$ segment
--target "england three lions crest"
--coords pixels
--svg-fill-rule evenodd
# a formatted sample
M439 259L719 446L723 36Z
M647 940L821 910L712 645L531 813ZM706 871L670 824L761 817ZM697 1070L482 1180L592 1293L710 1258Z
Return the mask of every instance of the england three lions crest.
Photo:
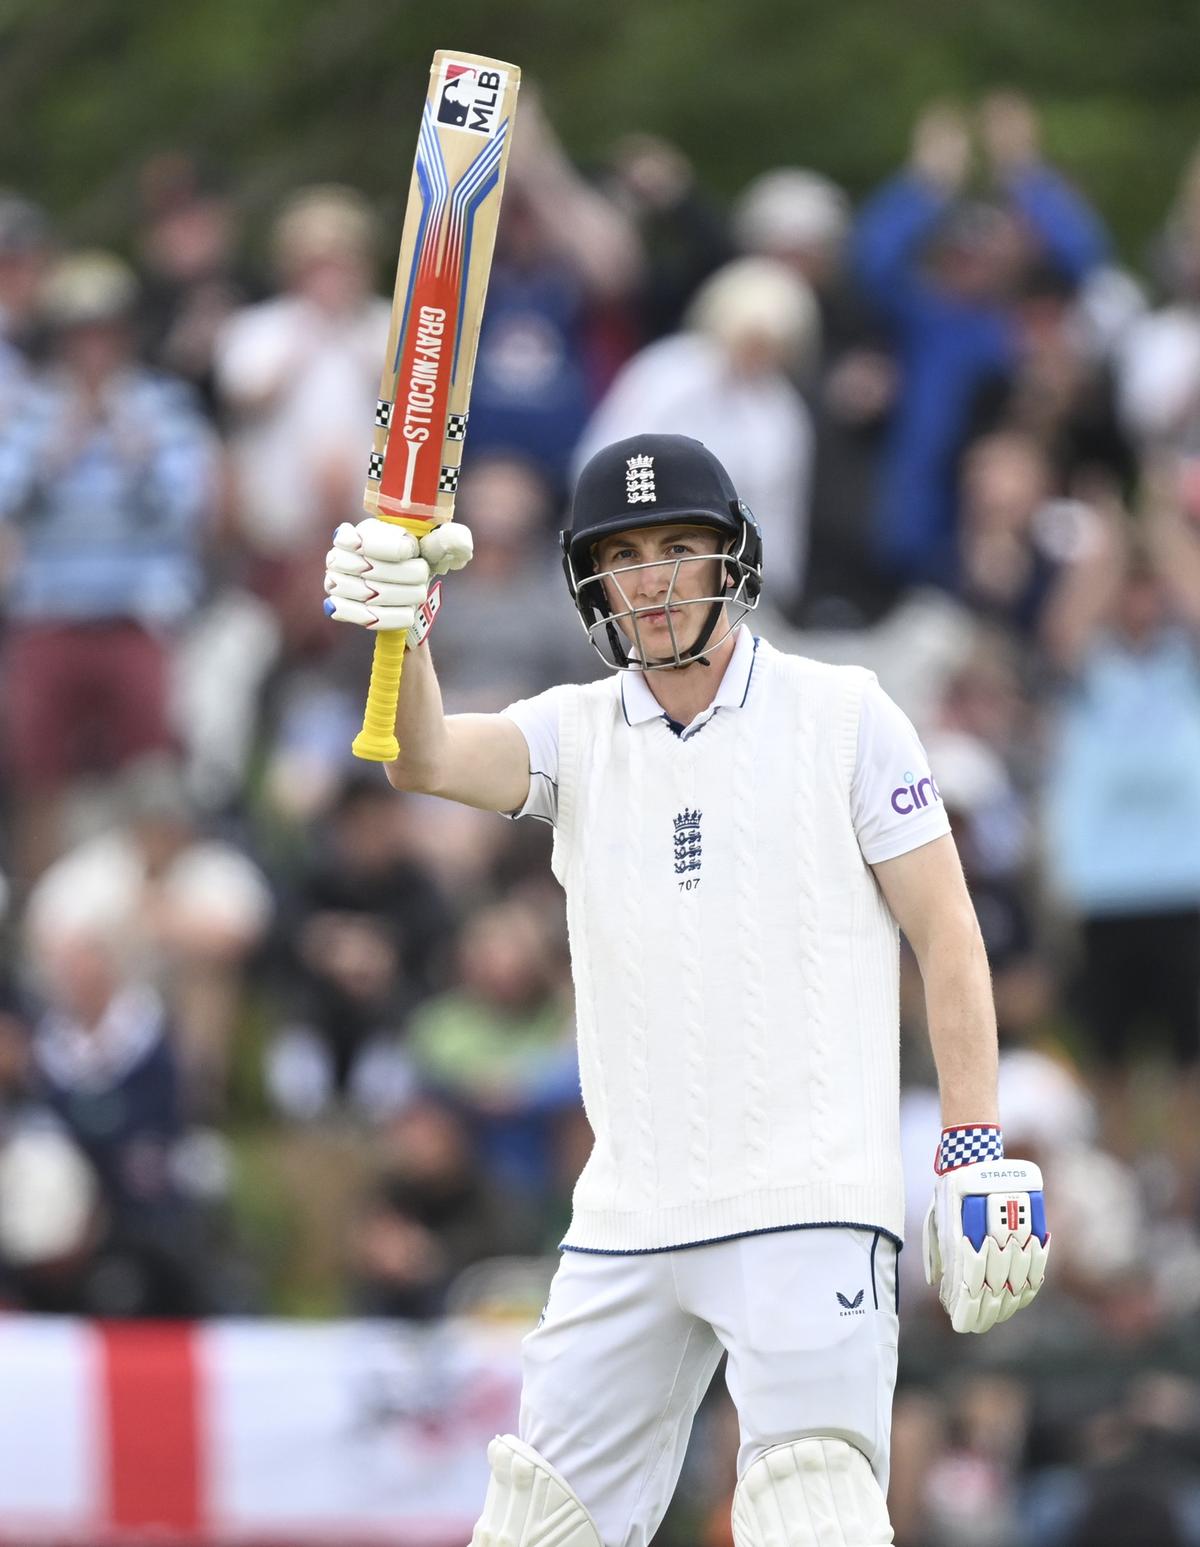
M626 485L627 499L630 504L656 502L656 496L653 466L654 458L648 455L638 455L627 459Z
M699 871L701 867L702 851L700 822L702 813L698 810L685 809L674 817L674 870L677 875Z

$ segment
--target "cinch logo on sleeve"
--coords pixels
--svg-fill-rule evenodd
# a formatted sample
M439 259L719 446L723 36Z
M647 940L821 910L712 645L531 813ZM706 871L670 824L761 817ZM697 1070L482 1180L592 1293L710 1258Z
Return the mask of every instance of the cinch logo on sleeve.
M933 801L941 801L940 792L931 776L925 776L918 780L910 770L904 773L904 783L891 792L890 802L893 810L899 815L907 815L924 808Z

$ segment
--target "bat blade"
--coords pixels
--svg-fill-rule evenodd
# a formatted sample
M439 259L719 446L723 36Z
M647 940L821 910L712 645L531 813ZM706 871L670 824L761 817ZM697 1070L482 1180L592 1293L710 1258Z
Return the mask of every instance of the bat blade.
M387 349L383 367L363 505L368 514L403 525L419 537L453 517L477 345L493 251L520 76L519 68L504 61L441 49L435 54L423 109L402 237ZM389 762L398 756L395 722L405 643L402 633L378 635L363 726L352 747L357 757Z
M364 506L370 515L438 522L452 518L479 331L493 251L520 71L510 63L441 49L435 56L423 111L405 221Z

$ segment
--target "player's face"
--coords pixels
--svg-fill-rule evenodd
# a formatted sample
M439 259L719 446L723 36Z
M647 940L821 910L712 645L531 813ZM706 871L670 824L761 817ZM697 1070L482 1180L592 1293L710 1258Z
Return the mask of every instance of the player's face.
M643 659L665 659L676 653L686 653L696 640L706 620L711 600L724 594L723 565L714 556L722 551L721 537L715 531L702 527L666 525L623 532L602 539L596 549L596 569L605 573L604 585L607 601L620 626Z

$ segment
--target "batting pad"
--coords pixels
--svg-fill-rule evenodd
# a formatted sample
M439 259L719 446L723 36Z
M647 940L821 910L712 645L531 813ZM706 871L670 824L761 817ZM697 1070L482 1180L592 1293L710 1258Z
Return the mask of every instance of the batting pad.
M591 1518L567 1483L534 1449L512 1435L497 1436L489 1446L487 1454L492 1473L483 1509L471 1539L471 1547L603 1547Z
M887 1547L895 1541L882 1493L864 1453L841 1440L810 1437L767 1449L747 1470L735 1490L732 1514L734 1547Z

